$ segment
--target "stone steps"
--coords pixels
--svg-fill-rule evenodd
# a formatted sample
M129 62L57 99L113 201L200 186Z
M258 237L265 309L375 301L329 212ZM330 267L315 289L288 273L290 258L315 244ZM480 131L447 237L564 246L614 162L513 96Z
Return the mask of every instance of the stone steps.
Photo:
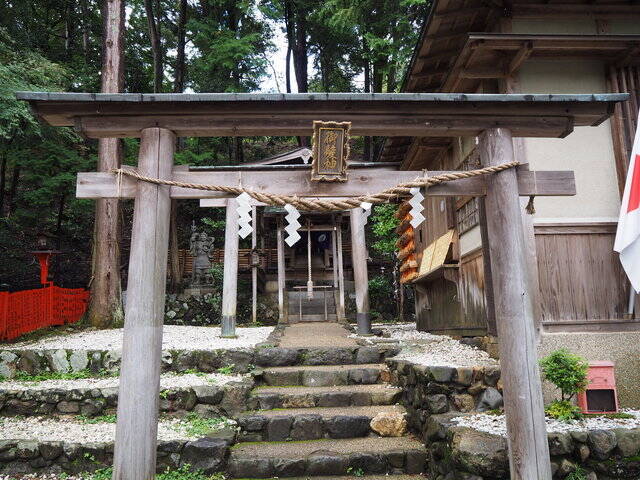
M252 390L248 403L250 410L270 410L278 408L342 407L349 406L388 405L394 404L400 397L402 389L383 384L370 384L368 385L351 385L320 387L303 387L299 386L289 387L258 387Z
M418 441L409 437L366 437L345 439L327 439L297 442L271 442L241 443L234 446L231 450L228 467L230 473L234 478L250 477L255 478L345 475L349 473L360 474L414 474L423 472L426 459L426 448Z
M381 373L386 370L386 366L379 364L362 364L358 365L344 365L310 366L276 367L264 369L260 378L266 384L272 386L291 386L295 385L315 387L360 384L374 384L383 381Z
M87 417L115 413L118 399L118 378L114 377L13 382L0 382L0 416L40 416L81 415ZM234 399L246 395L253 386L249 379L212 374L162 376L159 400L159 412L170 413L195 411L204 416L231 414L241 411L240 406Z
M322 476L313 476L314 480L351 480L361 478L365 480L426 480L425 475L415 474L402 474L392 475L388 474L382 475L362 475L358 473L358 475L344 475ZM291 480L309 480L309 477L287 477ZM251 478L244 478L236 480L254 480ZM277 480L278 477L271 477L271 480Z
M348 438L365 437L374 433L370 426L371 421L378 413L406 413L403 407L397 406L380 406L318 407L247 412L238 418L238 422L240 429L240 440L245 442L266 441L280 441L315 440L323 438Z

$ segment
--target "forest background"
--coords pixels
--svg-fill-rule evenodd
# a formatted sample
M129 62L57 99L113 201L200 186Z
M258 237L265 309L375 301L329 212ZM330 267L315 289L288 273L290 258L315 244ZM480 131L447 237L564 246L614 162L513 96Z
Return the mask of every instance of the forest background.
M398 92L428 9L428 0L126 0L124 31L124 92ZM38 287L38 266L29 251L34 248L36 235L41 231L51 235L54 247L63 252L54 262L55 283L67 287L86 287L91 284L95 202L75 198L75 180L77 171L96 171L98 142L80 137L71 129L48 127L39 123L25 104L14 99L15 90L97 92L101 89L101 58L103 46L103 0L10 0L0 3L0 259L0 288L7 291ZM197 165L227 165L256 160L297 147L304 139L273 137L249 138L181 138L175 163ZM210 228L222 246L223 211L199 209L197 201L178 202L175 216L179 248L187 248L191 222ZM124 277L127 267L132 202L121 202L120 267ZM380 150L382 138L353 138L352 160L374 161ZM138 139L124 139L122 163L136 165ZM374 229L391 234L388 208L373 221ZM383 238L375 250L386 255L393 246Z

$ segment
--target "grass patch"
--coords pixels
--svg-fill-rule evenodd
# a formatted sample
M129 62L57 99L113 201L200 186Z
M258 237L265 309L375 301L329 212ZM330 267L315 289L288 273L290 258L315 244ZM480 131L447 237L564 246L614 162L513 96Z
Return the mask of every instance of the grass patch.
M17 372L14 378L7 378L0 375L0 382L5 381L39 382L49 380L72 380L92 378L101 378L114 377L118 375L117 373L108 371L103 369L97 372L87 369L75 372L45 372L37 374L30 374L23 372Z
M203 437L210 433L210 432L220 430L226 426L235 425L235 422L225 417L221 417L205 418L201 417L192 411L184 418L180 424L176 425L176 430L184 433L189 436L196 437Z
M201 471L190 472L190 465L187 464L175 470L168 469L155 476L156 480L223 480L226 478L224 474L218 473L211 475L206 475ZM100 469L90 473L81 474L81 478L85 480L111 480L113 473L112 467L107 467L109 468Z
M115 414L107 414L93 417L88 417L85 415L77 415L75 419L85 424L111 423L116 423L117 419Z
M601 414L597 413L592 413L582 414L586 418L595 418L618 419L632 419L636 418L634 415L622 412L618 412L616 413L605 413Z
M217 369L217 373L225 375L232 375L234 372L235 364L232 364L225 366Z

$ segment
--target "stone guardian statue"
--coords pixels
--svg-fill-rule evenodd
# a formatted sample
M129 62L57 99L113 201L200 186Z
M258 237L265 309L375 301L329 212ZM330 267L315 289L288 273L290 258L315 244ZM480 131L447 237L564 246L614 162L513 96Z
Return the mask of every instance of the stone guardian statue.
M191 286L213 285L213 278L210 272L212 264L209 258L209 254L214 245L214 238L209 236L204 232L197 232L195 222L192 226L192 233L190 239L190 254L194 256L193 263L192 279Z

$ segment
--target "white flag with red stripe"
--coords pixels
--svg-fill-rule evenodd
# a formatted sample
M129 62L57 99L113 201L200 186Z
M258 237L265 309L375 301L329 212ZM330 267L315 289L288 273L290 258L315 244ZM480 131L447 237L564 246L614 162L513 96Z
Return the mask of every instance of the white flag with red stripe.
M622 265L635 291L640 293L640 127L636 132L629 165L627 178L621 207L614 248L619 254Z

